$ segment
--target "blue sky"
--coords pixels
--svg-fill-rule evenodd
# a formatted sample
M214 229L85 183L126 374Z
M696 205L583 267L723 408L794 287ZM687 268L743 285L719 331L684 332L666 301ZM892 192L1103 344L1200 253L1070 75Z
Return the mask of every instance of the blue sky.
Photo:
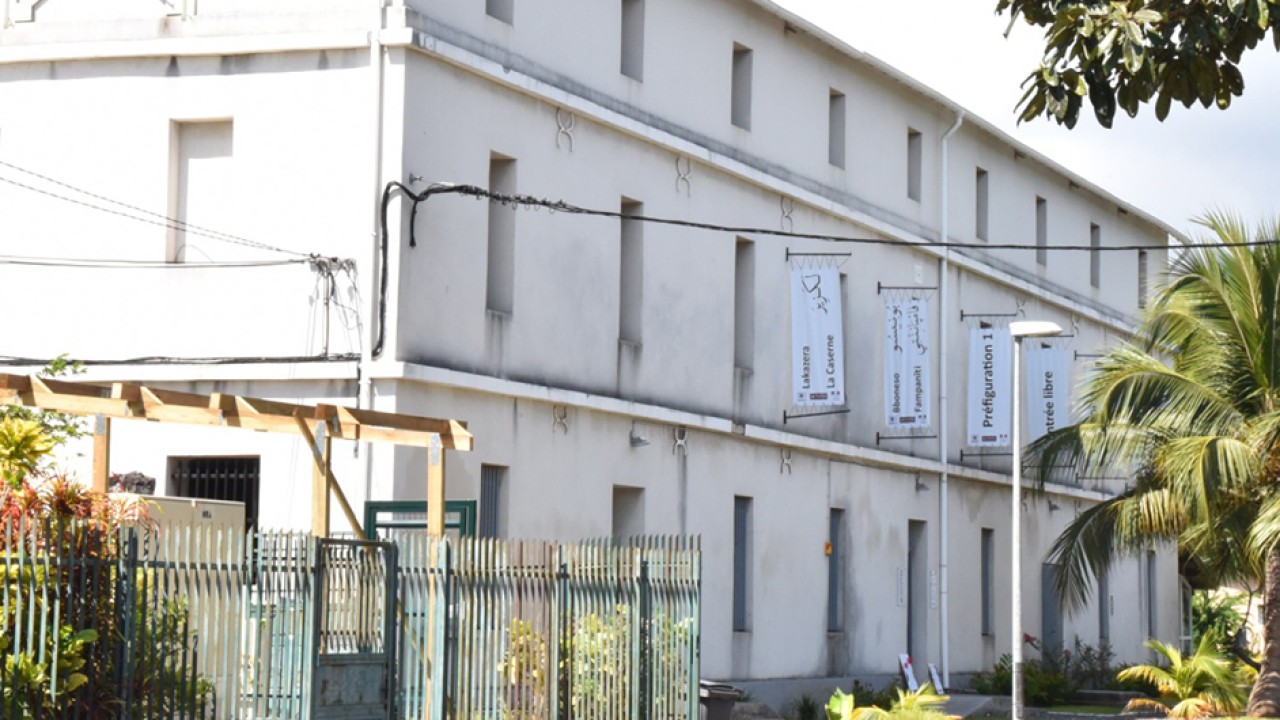
M1020 23L1006 40L1007 18L994 15L996 0L774 0L782 6L820 26L855 47L881 59L930 86L1039 151L1114 194L1194 236L1198 232L1191 220L1209 209L1220 208L1239 212L1251 225L1280 213L1280 183L1275 180L1280 159L1280 57L1268 42L1246 56L1243 66L1246 94L1225 111L1176 107L1163 124L1145 107L1134 120L1120 114L1111 130L1099 127L1088 109L1074 131L1043 121L1017 125L1013 110L1021 94L1020 82L1037 66L1041 52L1040 32Z

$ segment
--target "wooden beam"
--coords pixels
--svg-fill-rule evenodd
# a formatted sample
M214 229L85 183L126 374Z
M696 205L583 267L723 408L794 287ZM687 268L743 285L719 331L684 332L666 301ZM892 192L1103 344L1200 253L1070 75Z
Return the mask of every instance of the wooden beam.
M96 415L93 439L93 470L91 487L94 492L105 493L109 490L110 445L110 435L111 419L103 415Z
M313 463L313 471L311 513L312 535L316 537L327 538L330 532L330 512L328 479L331 472L331 454L332 444L330 436L324 423L320 422L315 425L315 432L308 444L312 447ZM298 417L297 422L304 425L306 421Z
M0 404L15 404L68 413L208 426L227 426L262 431L300 434L294 419L297 415L310 420L322 419L328 422L327 437L358 441L382 442L426 448L436 441L445 449L471 451L475 441L464 422L320 404L312 406L218 393L207 395L154 388L138 383L119 382L106 386L0 373Z
M299 432L311 450L314 463L316 467L324 467L324 473L327 480L327 490L332 493L357 538L361 540L369 539L362 527L332 471L331 467L322 455L308 424L306 420L300 417L295 417Z
M445 529L445 479L444 448L438 436L433 436L433 440L427 447L427 496L428 536L437 538L443 537Z

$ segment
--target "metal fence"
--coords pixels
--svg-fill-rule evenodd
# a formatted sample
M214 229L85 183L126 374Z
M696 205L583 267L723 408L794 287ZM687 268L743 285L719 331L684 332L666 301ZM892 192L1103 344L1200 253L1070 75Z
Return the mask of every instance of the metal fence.
M696 543L676 538L645 538L626 543L605 540L567 544L513 540L438 540L401 532L393 544L316 539L299 533L243 533L228 529L167 527L162 531L133 528L108 533L86 521L57 526L0 524L0 716L7 718L97 718L234 720L332 717L328 704L361 702L367 717L451 719L557 720L570 718L694 720L698 713L700 558Z

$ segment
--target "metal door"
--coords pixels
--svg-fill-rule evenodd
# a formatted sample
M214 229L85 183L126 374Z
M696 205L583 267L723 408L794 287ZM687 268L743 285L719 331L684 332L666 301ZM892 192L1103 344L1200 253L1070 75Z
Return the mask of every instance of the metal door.
M319 543L315 581L314 665L311 719L390 720L396 717L397 553L393 543L322 539Z

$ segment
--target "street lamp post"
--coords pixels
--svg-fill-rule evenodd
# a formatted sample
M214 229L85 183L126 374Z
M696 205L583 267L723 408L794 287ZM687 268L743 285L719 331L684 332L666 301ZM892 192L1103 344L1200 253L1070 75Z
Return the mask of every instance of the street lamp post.
M1012 578L1012 629L1011 646L1012 668L1012 720L1024 720L1024 697L1021 556L1021 426L1020 399L1021 347L1023 338L1055 336L1062 333L1062 328L1055 323L1044 321L1019 321L1010 323L1009 329L1013 342L1012 371L1012 431L1011 435L1012 453L1012 497L1011 560Z

